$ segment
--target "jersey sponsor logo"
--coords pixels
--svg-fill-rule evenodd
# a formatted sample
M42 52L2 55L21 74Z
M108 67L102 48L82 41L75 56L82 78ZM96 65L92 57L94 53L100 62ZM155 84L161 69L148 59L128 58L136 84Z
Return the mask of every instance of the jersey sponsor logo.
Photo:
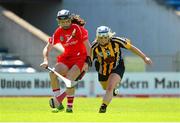
M79 40L77 40L64 44L64 46L76 45L78 41Z

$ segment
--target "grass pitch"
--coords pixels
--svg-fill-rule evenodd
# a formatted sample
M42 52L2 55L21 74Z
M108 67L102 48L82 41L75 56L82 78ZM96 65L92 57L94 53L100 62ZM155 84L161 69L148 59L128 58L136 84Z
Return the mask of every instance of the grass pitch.
M180 98L113 98L113 99L107 110L107 113L103 114L98 114L98 110L101 103L101 98L82 98L76 97L74 103L74 113L70 114L65 112L51 113L51 111L48 102L50 97L20 97L16 98L4 97L0 97L0 122L38 122L121 122L119 121L126 122L133 122L133 121L137 122L141 121L148 122L150 121L155 122L165 121L169 122L180 121Z

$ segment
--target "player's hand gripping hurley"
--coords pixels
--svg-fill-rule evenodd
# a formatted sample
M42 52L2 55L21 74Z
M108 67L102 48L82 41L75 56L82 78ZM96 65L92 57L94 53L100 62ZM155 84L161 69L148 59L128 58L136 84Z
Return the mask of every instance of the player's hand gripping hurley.
M77 86L77 81L72 81L64 77L56 71L50 67L46 67L46 69L50 71L51 72L52 72L56 75L62 80L63 80L63 81L65 84L67 88L71 88L75 86L76 84Z

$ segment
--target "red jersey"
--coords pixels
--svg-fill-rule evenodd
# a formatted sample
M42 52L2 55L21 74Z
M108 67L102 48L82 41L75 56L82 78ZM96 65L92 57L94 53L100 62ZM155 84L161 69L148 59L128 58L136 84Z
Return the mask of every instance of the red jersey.
M65 52L61 55L68 57L77 57L87 55L86 48L84 44L84 41L88 39L88 31L83 27L76 24L72 24L70 28L68 29L64 29L60 27L58 27L53 35L52 40L49 42L54 45L58 43L61 43L65 50Z

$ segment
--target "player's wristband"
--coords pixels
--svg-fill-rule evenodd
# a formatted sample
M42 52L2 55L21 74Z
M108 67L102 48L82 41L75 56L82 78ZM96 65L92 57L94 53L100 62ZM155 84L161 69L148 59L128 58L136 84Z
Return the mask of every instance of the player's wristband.
M90 56L87 56L85 62L89 65L87 66L92 67L92 62Z

